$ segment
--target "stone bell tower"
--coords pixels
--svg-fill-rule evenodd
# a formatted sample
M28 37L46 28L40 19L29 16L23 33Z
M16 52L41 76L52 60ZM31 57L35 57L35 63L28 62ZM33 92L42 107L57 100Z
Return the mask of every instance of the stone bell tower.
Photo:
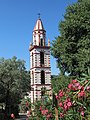
M50 40L48 40L48 45L46 45L46 32L43 26L43 24L40 18L41 17L39 17L36 22L36 24L33 31L33 43L31 43L29 47L30 55L30 68L31 84L31 102L34 103L35 101L40 99L43 98L44 94L43 90L45 90L49 93L51 90L51 73L50 58Z

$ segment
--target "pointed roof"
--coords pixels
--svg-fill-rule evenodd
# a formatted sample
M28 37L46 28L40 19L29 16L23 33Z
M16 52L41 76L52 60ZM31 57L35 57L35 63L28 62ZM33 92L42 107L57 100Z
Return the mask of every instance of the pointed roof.
M38 21L37 19L36 24L34 28L34 31L39 30L44 30L43 24L40 18L38 18Z

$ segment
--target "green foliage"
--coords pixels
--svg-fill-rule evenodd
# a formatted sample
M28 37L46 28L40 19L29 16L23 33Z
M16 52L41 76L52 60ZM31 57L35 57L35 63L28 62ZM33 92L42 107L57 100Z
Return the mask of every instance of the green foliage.
M10 113L17 109L18 109L18 104L20 101L20 99L25 95L22 93L26 92L25 93L31 89L27 87L29 83L30 79L29 78L29 73L26 71L25 66L25 62L22 60L17 60L17 58L15 57L11 58L13 59L8 59L6 60L3 58L0 59L0 102L6 103L5 104L5 109L7 113Z
M51 81L53 93L59 93L57 92L61 89L64 89L72 79L72 77L67 76L63 75L59 75L61 76L53 77Z
M74 75L80 76L82 72L83 73L87 73L88 69L89 67L90 69L90 0L79 0L78 2L74 4L67 7L66 12L64 16L64 20L59 23L59 26L60 36L56 37L56 40L53 41L51 49L52 53L52 54L57 60L58 66L63 74L65 74L65 72L70 73L70 75Z
M30 111L30 115L29 119L32 120L55 120L55 115L54 117L55 112L54 114L54 109L52 105L52 98L51 100L48 94L45 94L42 99L37 101L33 104L31 105L32 111L31 113Z
M31 101L29 97L24 97L21 101L19 105L20 112L23 112L21 113L25 112L24 113L26 112L30 110L31 108Z

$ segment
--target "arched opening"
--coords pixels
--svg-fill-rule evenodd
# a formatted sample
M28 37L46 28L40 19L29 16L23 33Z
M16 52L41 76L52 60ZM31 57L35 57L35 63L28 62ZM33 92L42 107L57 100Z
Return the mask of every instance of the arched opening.
M40 65L43 66L44 64L44 52L40 52Z
M41 74L41 84L45 84L45 73L42 69Z

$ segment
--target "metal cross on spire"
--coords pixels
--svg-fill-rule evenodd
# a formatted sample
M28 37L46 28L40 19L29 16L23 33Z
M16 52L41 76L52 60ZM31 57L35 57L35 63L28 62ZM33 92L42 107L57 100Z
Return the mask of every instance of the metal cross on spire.
M40 13L38 13L38 17L40 20Z

